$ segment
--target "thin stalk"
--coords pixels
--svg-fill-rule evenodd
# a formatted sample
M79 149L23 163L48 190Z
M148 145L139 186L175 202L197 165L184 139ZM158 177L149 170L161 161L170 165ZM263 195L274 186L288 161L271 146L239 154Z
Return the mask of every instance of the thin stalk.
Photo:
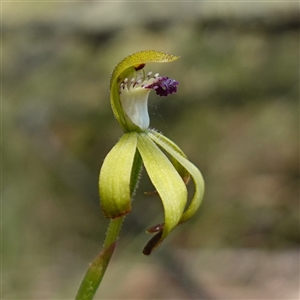
M105 240L103 245L103 249L105 249L107 247L108 247L117 241L120 231L124 218L124 216L117 219L111 219L110 222L107 232Z
M105 273L107 267L114 251L119 234L124 218L122 217L117 219L111 220L108 229L107 234L103 246L103 248L99 255L98 255L90 266L82 281L76 296L75 300L92 300L100 284Z

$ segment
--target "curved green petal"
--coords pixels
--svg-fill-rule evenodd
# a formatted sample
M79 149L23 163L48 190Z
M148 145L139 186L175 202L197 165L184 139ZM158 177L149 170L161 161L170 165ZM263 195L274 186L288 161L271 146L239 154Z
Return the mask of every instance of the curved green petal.
M132 190L131 186L131 182L133 166L137 145L137 133L133 132L129 133L125 133L118 142L107 155L104 161L100 172L99 183L100 203L106 217L109 218L117 218L127 213L131 210L131 194Z
M161 134L157 132L152 131L148 133L148 134L151 139L158 145L177 160L187 172L189 172L192 178L195 188L194 194L189 206L181 218L180 223L181 223L192 217L196 212L201 204L204 194L204 187L205 187L203 178L200 172L197 167L196 167L179 152L181 151L174 150L174 148L179 149L174 143ZM171 141L171 145L170 144Z
M110 82L110 98L112 109L116 118L122 127L125 132L128 131L128 127L138 127L131 124L128 126L127 124L128 120L126 120L120 101L119 92L119 84L121 80L128 76L128 74L135 72L135 67L138 67L150 62L156 62L161 63L174 61L180 57L165 53L153 50L147 50L145 51L141 51L128 56L121 61L115 68L112 74Z
M183 157L187 159L187 157L184 152L180 149L178 145L174 143L174 142L163 135L157 132L156 130L151 129L148 131L152 133L155 135L159 138L164 139L162 140L166 143ZM172 156L171 155L170 159L175 168L179 174L182 178L185 183L186 184L187 184L190 178L190 174L176 159Z
M137 52L124 58L115 68L112 74L110 84L111 89L113 84L121 74L129 68L132 67L136 67L140 65L152 62L162 63L165 62L170 62L178 59L179 57L180 56L175 56L170 54L158 51L152 50L147 50L143 51Z
M151 181L155 187L160 196L164 206L165 222L161 237L156 242L152 249L158 246L158 245L171 231L177 225L181 218L187 201L187 189L182 179L170 161L166 156L150 138L147 133L138 134L138 142L137 147Z

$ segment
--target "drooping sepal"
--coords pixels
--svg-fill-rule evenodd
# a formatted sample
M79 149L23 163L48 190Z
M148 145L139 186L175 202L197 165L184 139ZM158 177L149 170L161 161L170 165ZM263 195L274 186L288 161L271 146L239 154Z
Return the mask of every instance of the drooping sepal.
M174 143L158 132L152 131L148 133L148 134L151 139L158 145L175 159L182 167L185 170L189 173L193 181L195 187L194 194L188 207L184 212L181 218L179 224L187 220L193 216L197 211L201 204L203 199L205 186L203 178L201 173L198 168L194 165L188 160L187 160L185 156L180 153L180 148Z
M180 147L171 140L160 133L152 129L148 131L160 139L178 153L178 154L187 159L187 157ZM190 173L185 169L183 165L178 162L172 155L170 158L170 159L175 168L182 178L186 185L189 181L190 177Z
M162 229L162 233L157 239L151 239L152 243L148 248L148 252L150 252L160 244L177 225L181 218L185 208L187 200L187 189L182 179L168 158L150 138L148 133L142 133L138 135L138 141L137 148L142 158L146 170L153 185L161 198L164 208L165 221Z
M133 165L135 161L139 163L135 155L137 146L137 132L132 132L130 133L125 133L107 155L104 161L100 172L99 183L99 190L101 206L106 217L114 219L123 216L131 210L131 198L133 189L132 178L133 176L137 180L137 175L132 176L132 171L137 169Z

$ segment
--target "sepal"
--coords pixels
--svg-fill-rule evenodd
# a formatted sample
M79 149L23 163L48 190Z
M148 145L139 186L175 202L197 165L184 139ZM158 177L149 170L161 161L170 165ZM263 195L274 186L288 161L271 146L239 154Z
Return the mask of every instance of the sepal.
M160 197L162 201L164 209L164 225L162 229L162 234L151 243L150 252L160 244L178 224L181 219L183 213L187 202L187 191L186 186L178 173L168 158L150 138L148 133L140 133L138 136L138 142L137 147L140 154L149 177Z
M104 161L100 172L99 181L99 190L101 206L106 217L112 219L120 217L131 211L132 182L132 170L136 169L133 165L137 159L135 156L137 144L137 132L132 132L130 133L125 133L107 155ZM134 176L135 180L137 180L137 175Z
M154 131L147 133L151 139L164 150L169 154L190 174L193 181L195 187L194 194L190 203L188 207L183 214L180 220L180 224L190 218L196 213L202 202L204 194L205 186L203 178L201 173L198 168L194 165L188 160L178 151L179 147L177 148L176 144L172 142L170 145L170 140L165 137L161 134Z

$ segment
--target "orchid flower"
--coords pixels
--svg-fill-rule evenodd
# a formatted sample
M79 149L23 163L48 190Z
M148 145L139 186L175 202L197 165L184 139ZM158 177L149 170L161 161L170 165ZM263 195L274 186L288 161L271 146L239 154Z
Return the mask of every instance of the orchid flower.
M148 243L144 250L144 254L150 254L168 235L178 224L190 218L197 210L202 200L204 191L204 183L200 172L186 157L182 150L173 142L153 129L149 129L148 96L153 89L158 96L166 96L177 91L178 82L165 76L161 76L157 73L152 76L152 72L146 73L144 69L147 62L171 62L176 60L180 57L156 51L142 51L129 56L122 60L113 71L110 84L111 94L111 105L116 118L125 132L121 138L105 158L100 174L99 184L101 205L106 217L113 219L118 218L130 212L132 199L142 165L143 164L156 190L162 201L164 209L164 223L153 227L147 231L152 233L156 232L156 236ZM186 185L190 176L195 186L195 192L189 205L187 206L188 195Z
M101 206L105 216L111 220L102 251L91 265L82 282L75 300L92 299L101 281L114 250L121 226L125 215L131 211L132 200L143 165L155 189L155 194L159 195L163 204L164 212L164 221L151 227L147 231L155 234L146 245L143 251L144 255L149 255L170 233L176 226L192 217L196 212L201 204L204 192L204 182L199 169L189 161L184 153L174 142L155 130L149 128L150 122L148 111L148 101L149 93L153 90L160 96L167 96L177 91L178 82L165 76L145 71L146 63L156 63L171 62L180 58L171 54L150 50L135 53L125 58L115 68L110 79L110 99L113 112L124 133L117 143L106 156L101 169L99 179L99 190ZM188 192L186 186L191 177L194 187L194 191L190 201L188 201Z

